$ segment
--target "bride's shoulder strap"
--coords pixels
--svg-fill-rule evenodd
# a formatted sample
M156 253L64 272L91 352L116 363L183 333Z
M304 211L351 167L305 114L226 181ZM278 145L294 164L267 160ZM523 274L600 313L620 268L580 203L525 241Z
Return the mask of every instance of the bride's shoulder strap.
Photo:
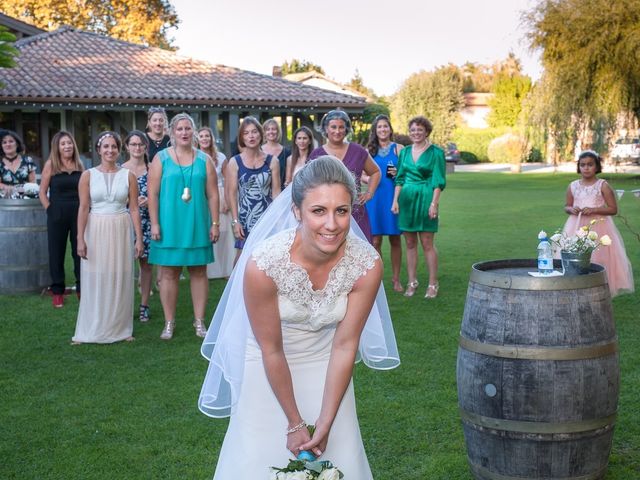
M289 250L291 246L291 240L295 233L295 229L289 229L280 232L266 239L256 246L252 253L252 257L256 263L256 266L273 279L277 275L277 271L285 264L289 254Z
M353 287L353 285L360 277L364 275L375 266L376 261L379 257L378 253L373 246L366 241L355 236L349 236L347 250L346 248L344 262L342 262L343 267L337 276L342 277L342 286L349 290Z

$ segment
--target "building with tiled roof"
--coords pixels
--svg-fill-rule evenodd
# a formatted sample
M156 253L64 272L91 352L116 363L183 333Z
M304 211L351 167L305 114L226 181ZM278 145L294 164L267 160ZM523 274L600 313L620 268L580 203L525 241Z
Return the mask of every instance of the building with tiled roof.
M146 111L151 106L164 106L170 115L182 111L190 112L199 124L211 126L227 152L235 139L240 119L249 114L259 118L278 117L293 127L317 124L322 114L337 107L353 114L361 113L367 103L364 98L288 81L283 79L184 57L170 51L130 43L69 27L63 27L57 30L26 37L15 43L20 52L15 69L0 69L0 77L5 86L0 91L0 127L15 130L24 138L30 153L37 159L47 158L49 138L62 128L73 133L84 156L91 159L93 140L101 130L111 129L125 133L134 128L144 129L146 125Z

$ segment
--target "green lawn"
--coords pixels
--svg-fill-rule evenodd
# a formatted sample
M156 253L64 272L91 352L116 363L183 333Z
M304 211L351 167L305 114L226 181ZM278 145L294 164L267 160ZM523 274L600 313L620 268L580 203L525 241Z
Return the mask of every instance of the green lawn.
M69 297L64 309L53 310L49 297L29 296L2 296L0 302L0 479L211 479L227 421L207 418L196 409L197 398L207 365L199 353L200 340L193 334L188 290L182 281L176 335L170 343L159 340L162 323L158 294L151 297L152 319L147 325L135 324L136 342L104 346L92 345L70 346L78 306L75 297ZM422 299L427 278L422 265L418 295L409 299L390 291L389 300L403 365L393 371L377 372L358 365L355 371L356 393L363 437L375 479L470 479L462 430L457 411L455 367L458 335L471 263L489 259L534 257L539 229L551 232L563 225L566 217L562 210L565 188L576 175L562 174L519 175L460 173L449 176L449 184L442 197L440 233L435 237L440 254L440 295L435 301ZM614 313L620 342L621 390L618 419L607 479L640 479L640 339L639 296L635 294L614 298ZM620 202L620 210L635 230L640 230L640 201L627 193ZM619 222L636 275L636 284L640 283L640 242ZM628 190L640 188L640 176L607 175L611 186ZM213 311L225 282L211 281L209 317ZM389 268L384 276L389 286Z

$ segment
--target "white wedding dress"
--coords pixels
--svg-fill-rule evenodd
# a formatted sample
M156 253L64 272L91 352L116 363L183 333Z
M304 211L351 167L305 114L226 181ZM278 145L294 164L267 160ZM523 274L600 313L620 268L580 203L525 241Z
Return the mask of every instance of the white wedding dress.
M326 286L320 290L313 290L307 271L290 260L290 249L296 234L296 229L288 229L277 234L256 247L252 256L256 263L274 282L278 291L278 302L282 323L283 343L292 378L296 401L302 416L308 422L314 422L320 413L326 374L334 333L338 324L346 313L349 293L357 280L373 267L378 254L367 242L349 235L344 255L330 272ZM220 453L214 479L219 480L242 479L268 479L271 466L284 467L294 455L286 448L286 434L287 420L267 380L258 344L249 329L247 337L242 385ZM367 480L372 478L360 433L356 411L353 383L351 381L344 396L332 427L326 449L321 459L330 460L342 471L348 480Z

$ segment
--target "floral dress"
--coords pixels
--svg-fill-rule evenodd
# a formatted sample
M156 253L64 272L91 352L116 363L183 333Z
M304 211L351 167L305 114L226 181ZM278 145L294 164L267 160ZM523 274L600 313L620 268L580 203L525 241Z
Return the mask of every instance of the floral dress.
M14 185L23 184L29 182L29 173L36 171L36 166L31 158L27 156L22 156L20 164L15 172L5 167L4 162L0 162L0 179L2 183L9 185Z
M140 207L139 211L141 222L144 250L141 256L143 258L148 258L151 238L151 225L148 207ZM137 180L139 195L148 199L148 172L147 172L137 178Z

